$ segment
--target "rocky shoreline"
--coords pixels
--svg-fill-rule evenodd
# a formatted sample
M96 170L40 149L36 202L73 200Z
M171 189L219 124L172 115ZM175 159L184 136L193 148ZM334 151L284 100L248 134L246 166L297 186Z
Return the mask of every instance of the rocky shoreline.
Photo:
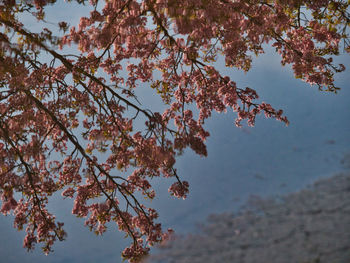
M155 263L200 263L204 262L213 263L232 263L317 263L350 263L350 172L345 172L329 178L317 181L313 185L295 193L289 194L280 198L263 199L256 197L250 199L247 207L235 214L229 213L213 215L208 218L208 222L201 227L201 234L178 237L158 249L156 253L151 256L145 261Z

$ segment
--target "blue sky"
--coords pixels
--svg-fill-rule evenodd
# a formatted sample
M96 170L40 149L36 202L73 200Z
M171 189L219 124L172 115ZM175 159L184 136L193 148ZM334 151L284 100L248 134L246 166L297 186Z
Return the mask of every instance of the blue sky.
M178 200L169 196L167 190L170 184L168 180L156 181L158 196L151 204L160 212L160 220L164 226L174 228L179 234L195 230L196 222L203 222L209 214L234 210L247 199L249 195L274 195L297 190L321 177L329 176L342 169L340 161L344 154L350 152L350 75L348 71L337 76L336 83L341 89L338 94L322 92L294 78L292 73L288 67L281 67L278 56L270 50L266 54L255 60L251 71L246 74L229 69L220 69L237 82L238 86L256 89L263 100L270 103L277 108L282 108L291 122L289 128L277 121L259 117L255 127L238 129L234 125L235 115L230 112L226 114L216 114L207 122L206 126L211 134L208 140L208 158L200 158L188 150L177 160L178 174L190 183L190 194L187 200ZM50 205L59 221L64 221L68 236L67 241L55 243L53 255L45 256L41 254L40 245L33 253L27 253L22 247L23 232L18 232L12 228L12 217L0 216L0 262L8 263L15 262L48 262L56 263L63 262L120 262L120 252L128 242L112 225L104 236L96 236L83 226L83 220L75 218L71 213L72 204L71 200L55 201ZM63 17L69 15L76 20L84 10L68 10L62 8L54 15ZM348 56L342 56L337 59L349 67Z

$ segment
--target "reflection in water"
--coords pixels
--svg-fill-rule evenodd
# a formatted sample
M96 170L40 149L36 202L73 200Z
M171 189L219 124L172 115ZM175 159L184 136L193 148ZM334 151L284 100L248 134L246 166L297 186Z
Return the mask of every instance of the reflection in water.
M350 172L336 175L328 179L319 180L309 188L287 195L280 199L263 199L256 197L250 199L249 206L235 214L224 213L209 216L207 223L202 226L200 234L180 237L167 243L146 261L154 263L160 262L165 263L235 262L246 263L269 262L288 263L328 263L332 262L339 263L346 263L350 261Z

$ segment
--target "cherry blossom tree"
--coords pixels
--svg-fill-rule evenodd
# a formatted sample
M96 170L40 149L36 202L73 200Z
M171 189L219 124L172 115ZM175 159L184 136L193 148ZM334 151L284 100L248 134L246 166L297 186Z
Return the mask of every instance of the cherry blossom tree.
M0 175L1 213L14 215L14 228L26 230L24 247L30 250L38 243L42 243L44 253L50 253L55 240L63 240L66 236L63 226L47 208L50 197L58 191L63 197L74 199L73 214L86 219L85 224L99 235L106 231L106 224L111 222L131 239L131 245L123 250L122 257L130 262L138 262L146 255L151 247L167 239L172 230L164 231L157 219L157 212L140 201L141 196L152 200L156 194L151 184L153 176L168 178L170 195L180 198L187 198L189 183L182 180L175 167L176 157L188 147L201 156L207 156L205 141L209 134L203 125L213 112L234 111L235 125L240 126L243 120L253 127L257 115L261 113L288 124L283 112L260 100L257 93L252 88L241 88L228 76L223 76L215 66L219 56L224 58L226 67L232 67L247 71L251 68L253 57L263 53L268 43L281 55L281 65L291 64L295 77L326 91L337 92L333 74L346 70L343 65L335 65L332 58L342 52L350 52L347 30L350 20L348 9L350 2L338 0L121 0L86 0L66 1L91 7L88 17L81 17L79 25L69 25L69 21L58 22L56 31L44 27L38 32L32 32L21 20L25 14L33 16L44 26L50 18L45 16L47 6L58 4L56 0L39 0L27 1L1 0L0 5ZM141 102L136 93L141 87L158 96L164 110L160 112L150 110L150 105Z

